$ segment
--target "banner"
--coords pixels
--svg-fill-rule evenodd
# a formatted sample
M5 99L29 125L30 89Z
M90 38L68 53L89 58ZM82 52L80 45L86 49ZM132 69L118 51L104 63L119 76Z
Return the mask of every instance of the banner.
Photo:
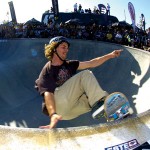
M14 6L12 1L11 1L9 2L8 3L10 8L11 18L12 18L12 22L17 23L17 21L15 11Z
M135 15L135 10L133 5L130 1L128 4L128 8L130 15L132 23L132 25L135 31L136 22Z
M57 20L59 15L58 1L59 0L52 0L52 3L54 15L55 20Z
M144 14L141 14L141 18L142 28L145 32L145 19Z
M102 12L102 14L106 14L106 6L102 4L98 4L98 7L100 11L100 15Z

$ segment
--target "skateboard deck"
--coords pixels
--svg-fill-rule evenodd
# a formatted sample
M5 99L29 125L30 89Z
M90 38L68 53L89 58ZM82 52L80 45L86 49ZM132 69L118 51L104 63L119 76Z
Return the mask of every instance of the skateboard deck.
M131 107L127 98L123 93L119 92L115 92L111 94L106 97L104 101L103 101L99 104L97 110L92 115L93 118L96 119L100 119L104 117L105 117L108 122L111 121L122 119L132 114L133 114L133 109Z
M108 121L112 121L122 119L132 114L133 114L133 109L131 107L129 102L127 98L123 93L119 92L115 92L111 94L106 97L104 104L104 115L107 120Z

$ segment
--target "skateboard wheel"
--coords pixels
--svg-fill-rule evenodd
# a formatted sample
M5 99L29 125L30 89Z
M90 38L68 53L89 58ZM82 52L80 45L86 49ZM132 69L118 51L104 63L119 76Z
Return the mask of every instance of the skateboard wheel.
M133 112L134 112L132 108L131 107L128 109L129 113L129 114L133 114Z
M115 120L114 118L110 118L112 119L107 119L107 122L111 122Z

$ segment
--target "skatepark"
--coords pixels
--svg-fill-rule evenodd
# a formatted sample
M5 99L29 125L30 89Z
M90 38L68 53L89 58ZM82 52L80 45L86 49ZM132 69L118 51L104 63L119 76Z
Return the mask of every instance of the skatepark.
M101 66L91 69L98 80L101 87L110 93L118 91L123 93L127 96L134 111L132 116L121 121L116 121L111 123L107 123L104 118L98 121L92 119L90 112L72 120L66 121L60 121L55 129L50 130L48 129L39 129L38 126L49 124L49 118L42 114L41 106L42 98L34 88L34 84L42 68L47 61L44 55L44 45L48 43L50 39L14 39L10 40L4 39L0 41L0 102L1 100L0 109L0 150L18 150L23 149L34 150L71 150L92 150L111 149L128 145L131 149L150 140L150 112L149 108L150 104L150 95L149 91L150 87L150 53L148 52L130 47L109 43L97 41L74 40L70 40L71 45L69 52L68 59L77 59L81 61L88 60L111 52L115 49L123 49L121 56L117 58L109 60ZM130 145L130 140L133 145Z

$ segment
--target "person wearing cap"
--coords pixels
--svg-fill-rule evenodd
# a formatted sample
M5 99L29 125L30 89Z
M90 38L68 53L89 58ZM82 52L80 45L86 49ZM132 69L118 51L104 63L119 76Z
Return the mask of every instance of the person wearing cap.
M95 58L91 60L82 62L78 60L67 60L67 54L69 50L70 43L65 37L59 36L51 39L48 45L45 45L45 56L48 60L48 61L43 68L38 78L35 82L35 86L38 91L43 97L43 113L50 117L50 125L40 126L40 128L54 128L60 120L70 120L90 111L94 119L98 119L101 111L100 109L104 102L105 98L108 94L107 92L102 89L94 75L88 68L93 68L101 65L108 60L120 56L121 50L116 50L103 56ZM78 74L76 70L82 70Z

